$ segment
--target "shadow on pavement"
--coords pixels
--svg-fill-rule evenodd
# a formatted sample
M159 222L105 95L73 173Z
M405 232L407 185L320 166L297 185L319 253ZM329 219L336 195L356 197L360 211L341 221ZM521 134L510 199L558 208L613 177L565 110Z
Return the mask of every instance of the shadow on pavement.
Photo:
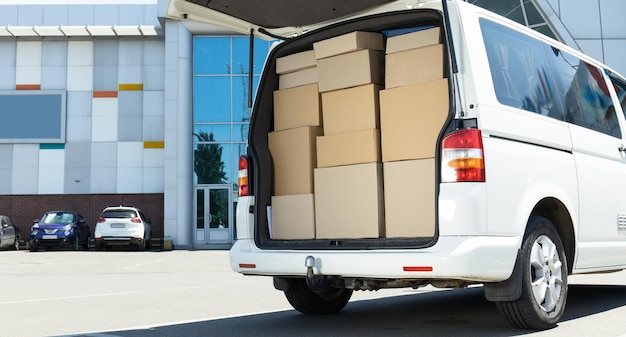
M482 287L463 289L435 291L380 299L351 301L339 315L313 316L303 315L293 310L259 314L134 330L92 333L72 336L96 336L100 337L121 336L125 337L166 336L178 337L211 336L273 336L277 337L336 336L506 336L525 335L532 332L512 328L498 312L494 304L484 299ZM626 286L570 285L567 307L562 321L572 320L606 311L626 305Z

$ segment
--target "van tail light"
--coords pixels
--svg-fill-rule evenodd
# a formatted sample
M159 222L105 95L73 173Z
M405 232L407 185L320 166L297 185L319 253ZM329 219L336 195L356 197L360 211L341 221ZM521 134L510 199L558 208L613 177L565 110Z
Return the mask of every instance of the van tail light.
M442 149L441 178L442 182L485 182L485 169L483 151L482 135L480 129L464 129L455 131L443 138Z
M137 217L135 217L131 219L131 222L136 223L141 223L141 219Z
M101 217L99 217L97 222L100 223L105 222L105 218Z
M238 195L241 197L249 195L249 184L248 173L249 175L248 166L248 159L244 156L240 156L239 159L238 182Z

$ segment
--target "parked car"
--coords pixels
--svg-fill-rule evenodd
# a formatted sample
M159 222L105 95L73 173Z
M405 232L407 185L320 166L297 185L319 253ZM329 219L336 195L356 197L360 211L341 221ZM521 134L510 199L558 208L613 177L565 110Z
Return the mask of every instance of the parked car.
M30 251L36 251L42 246L47 249L55 247L62 247L77 250L81 248L88 249L91 236L90 229L83 216L74 211L68 211L61 210L46 212L41 219L35 219L30 232L30 243L29 247Z
M18 227L14 226L13 222L8 216L0 215L0 248L11 248L19 251L20 243L20 232Z
M143 213L140 209L135 207L118 206L116 207L106 207L101 214L96 225L95 232L95 250L101 250L106 247L119 246L133 246L138 250L147 250L151 248L151 222Z

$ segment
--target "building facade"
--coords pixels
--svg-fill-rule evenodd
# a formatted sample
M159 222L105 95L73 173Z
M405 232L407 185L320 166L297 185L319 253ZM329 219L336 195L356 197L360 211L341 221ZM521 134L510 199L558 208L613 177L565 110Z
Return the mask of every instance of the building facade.
M237 200L237 159L245 150L250 113L249 100L257 83L271 42L254 40L254 60L248 59L249 39L214 27L164 18L167 0L29 0L0 0L0 131L0 201L0 213L10 215L26 234L33 219L52 209L72 209L81 212L93 229L101 210L108 205L133 205L141 208L153 220L154 236L170 239L176 249L227 248L235 240L234 213ZM618 0L469 0L563 41L602 61L626 75L626 30L621 27L618 15L626 11L626 2Z

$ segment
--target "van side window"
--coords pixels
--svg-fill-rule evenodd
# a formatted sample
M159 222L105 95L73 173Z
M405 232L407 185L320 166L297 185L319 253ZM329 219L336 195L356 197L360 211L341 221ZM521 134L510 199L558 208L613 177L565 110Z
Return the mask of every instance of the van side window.
M496 96L500 103L562 120L621 139L621 130L605 78L602 70L581 60L575 56L518 32L485 19L480 19L480 23Z
M626 80L623 79L612 73L608 73L615 90L622 109L622 113L626 116Z
M480 23L496 95L499 102L506 105L522 109L558 119L563 121L562 109L555 103L552 91L554 84L551 75L550 66L542 43L513 30L481 18Z
M560 95L563 99L563 104L565 111L565 121L615 137L622 138L617 117L604 75L600 69L583 61L572 55L552 47L552 52L555 71L559 80Z

